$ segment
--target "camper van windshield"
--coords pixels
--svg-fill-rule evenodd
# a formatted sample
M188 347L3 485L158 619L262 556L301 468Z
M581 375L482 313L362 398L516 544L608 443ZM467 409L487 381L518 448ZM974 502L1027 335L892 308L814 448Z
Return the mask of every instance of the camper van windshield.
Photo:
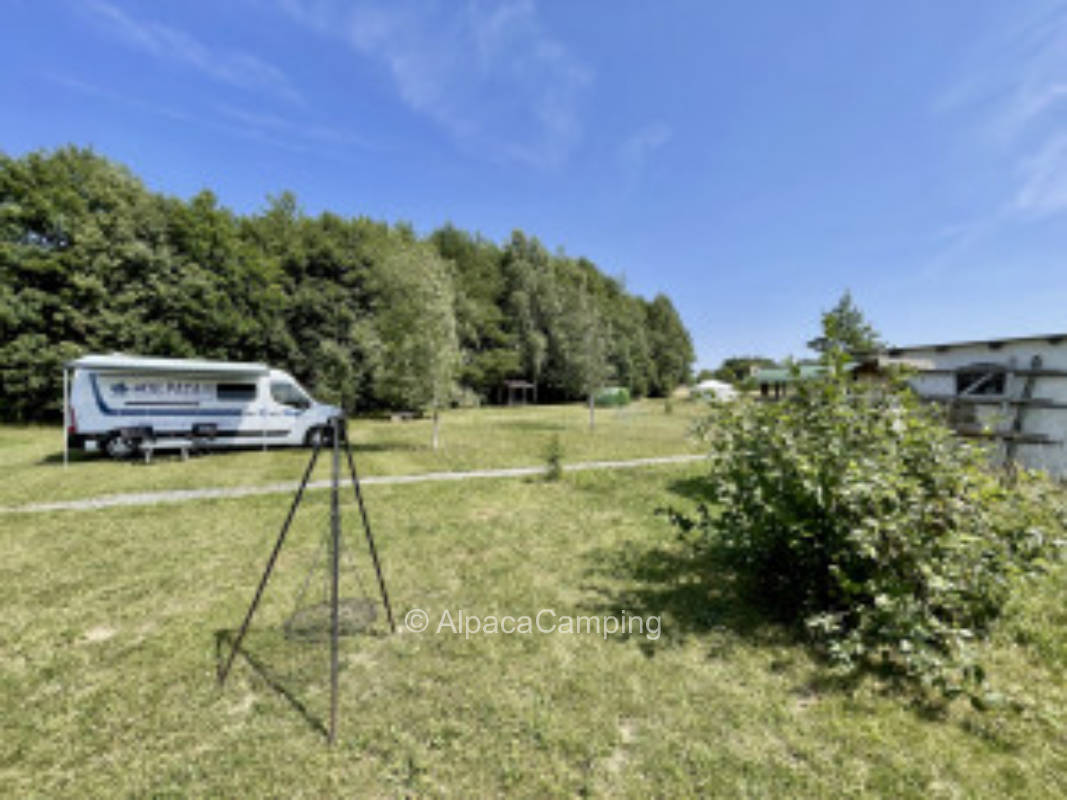
M288 381L271 381L271 394L274 400L278 403L302 409L308 408L311 404L310 400L299 387Z

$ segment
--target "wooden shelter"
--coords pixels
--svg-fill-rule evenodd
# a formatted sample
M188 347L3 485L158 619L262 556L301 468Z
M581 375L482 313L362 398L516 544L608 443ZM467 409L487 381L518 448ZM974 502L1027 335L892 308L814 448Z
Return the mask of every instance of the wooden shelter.
M524 405L530 402L537 404L537 387L535 383L529 381L528 380L506 380L503 384L503 389L507 399L506 403L508 406L519 405Z

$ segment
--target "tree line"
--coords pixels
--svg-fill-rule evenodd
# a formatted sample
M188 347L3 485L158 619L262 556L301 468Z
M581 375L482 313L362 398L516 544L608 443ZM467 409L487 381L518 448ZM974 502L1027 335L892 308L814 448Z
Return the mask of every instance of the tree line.
M690 337L670 299L662 294L649 301L627 292L622 282L601 272L590 260L547 251L538 240L517 230L501 245L448 224L422 238L409 225L334 214L305 215L290 192L271 197L259 213L237 214L221 205L208 189L186 200L151 191L127 169L87 149L70 147L13 158L0 155L0 416L8 421L40 419L58 414L62 363L86 352L111 352L265 362L289 370L319 398L340 403L351 413L384 408L418 410L461 402L492 401L506 379L535 382L540 400L563 401L584 398L603 382L625 386L636 396L665 394L689 378L694 355Z

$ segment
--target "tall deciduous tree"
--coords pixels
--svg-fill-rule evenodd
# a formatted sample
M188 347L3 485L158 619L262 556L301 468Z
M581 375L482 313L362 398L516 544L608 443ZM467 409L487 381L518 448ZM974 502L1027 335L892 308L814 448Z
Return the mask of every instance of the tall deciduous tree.
M658 294L647 307L647 327L654 372L651 389L652 395L667 396L682 383L687 383L690 377L694 353L691 339L670 299L665 294Z
M593 304L587 288L583 285L571 298L563 312L562 329L566 337L567 359L567 372L573 389L587 398L590 430L595 428L595 395L609 377L610 366L607 357L607 335L602 318Z
M450 402L459 364L459 350L454 309L454 293L448 264L432 249L424 245L405 242L402 247L393 249L381 265L376 321L383 354L378 394L391 406L415 409L430 409L433 419L432 445L436 449L439 443L439 411Z
M57 417L62 375L55 365L83 352L120 350L148 355L209 357L270 363L287 369L319 395L351 410L445 405L454 382L489 400L508 378L532 379L540 398L563 401L589 398L589 387L576 377L591 351L634 396L666 393L687 376L693 357L688 334L666 296L650 302L626 292L621 280L606 276L590 261L550 252L535 238L517 231L501 246L448 225L422 240L410 226L326 213L309 218L288 191L270 198L261 212L236 216L205 189L187 200L152 193L130 171L88 150L71 147L13 158L0 154L0 418L9 419ZM441 363L423 356L415 334L432 321L424 340L444 343ZM427 400L408 385L436 374L436 401Z

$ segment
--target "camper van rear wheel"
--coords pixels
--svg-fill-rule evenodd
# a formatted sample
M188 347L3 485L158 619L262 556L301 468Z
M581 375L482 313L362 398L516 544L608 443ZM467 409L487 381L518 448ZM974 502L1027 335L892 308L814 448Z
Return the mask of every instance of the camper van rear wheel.
M116 434L109 437L104 444L104 448L108 455L115 459L121 459L126 458L132 455L134 451L134 447L131 442Z

